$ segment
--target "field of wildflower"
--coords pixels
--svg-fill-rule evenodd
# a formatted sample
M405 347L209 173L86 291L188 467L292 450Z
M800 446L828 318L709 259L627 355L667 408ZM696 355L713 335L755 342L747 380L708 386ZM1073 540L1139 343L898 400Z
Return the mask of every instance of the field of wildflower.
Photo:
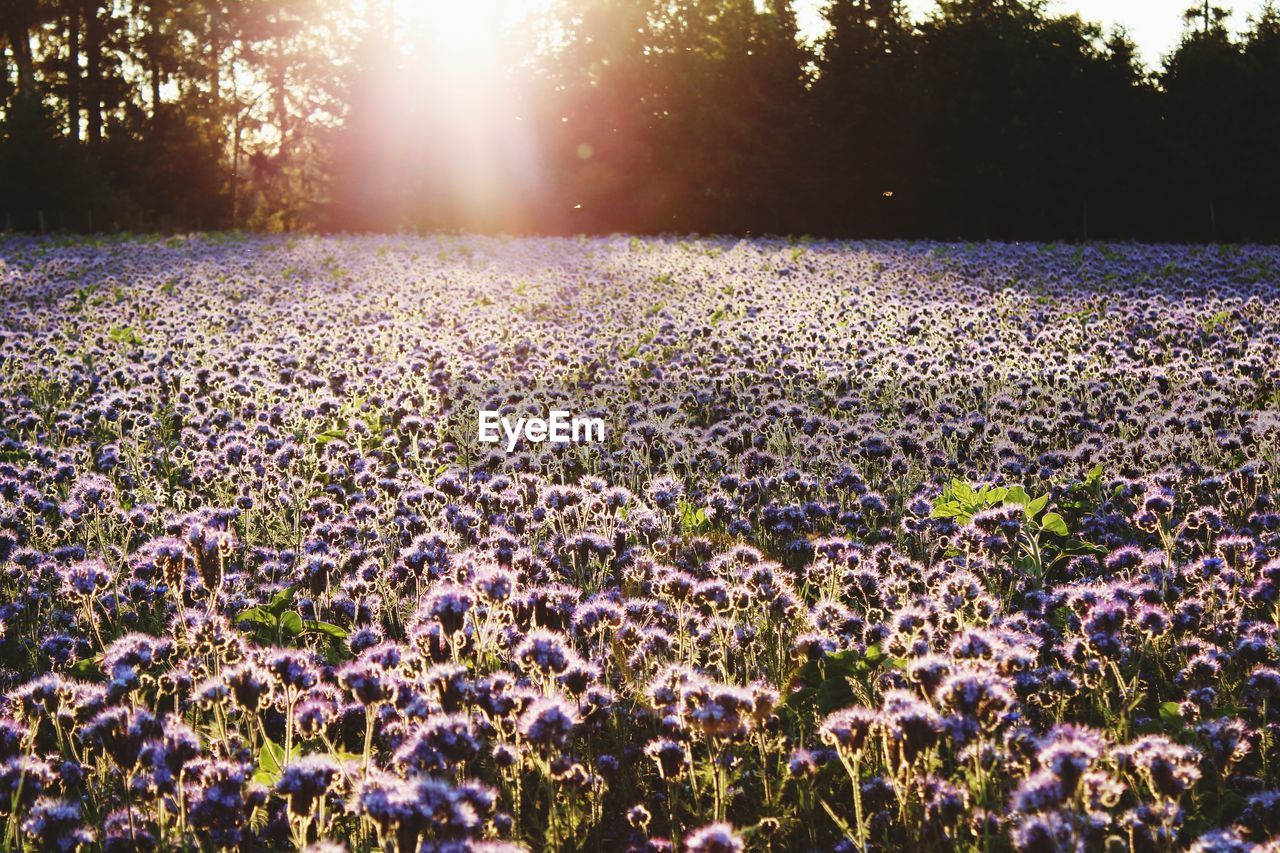
M1280 850L1280 526L1280 250L1272 248L449 237L205 237L94 241L0 240L0 826L4 849L625 850ZM516 413L561 406L605 419L604 443L500 447L474 440L480 404Z

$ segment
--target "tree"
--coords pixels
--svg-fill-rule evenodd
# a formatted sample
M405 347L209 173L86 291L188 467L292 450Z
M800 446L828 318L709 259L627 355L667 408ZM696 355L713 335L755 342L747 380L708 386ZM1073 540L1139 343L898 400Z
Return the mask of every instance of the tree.
M1205 229L1186 235L1218 240L1220 235L1219 222L1224 202L1240 191L1236 162L1225 153L1239 149L1245 135L1241 119L1247 82L1244 59L1240 46L1231 39L1225 27L1225 10L1205 4L1188 9L1184 17L1187 23L1181 43L1167 60L1162 79L1171 144L1170 156L1173 169L1185 180L1192 202L1204 211Z

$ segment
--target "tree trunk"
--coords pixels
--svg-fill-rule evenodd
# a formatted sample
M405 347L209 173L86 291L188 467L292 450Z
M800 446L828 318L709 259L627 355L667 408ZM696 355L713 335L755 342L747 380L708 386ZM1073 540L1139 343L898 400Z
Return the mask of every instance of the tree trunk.
M233 230L238 227L239 209L239 164L241 152L242 132L241 114L237 111L234 124L233 135L233 149L231 179L231 226Z
M86 9L87 16L86 25L87 44L86 49L86 70L85 89L88 125L88 140L91 145L98 145L102 138L102 110L101 81L103 29L97 0L91 0Z
M215 114L220 114L221 98L221 56L222 52L219 29L220 23L214 16L211 20L209 36L210 40L210 79L211 101L213 105Z
M152 119L158 116L160 105L160 72L158 61L153 58L151 62L149 71L152 109Z
M143 39L143 44L147 54L147 67L149 78L153 120L158 116L160 109L161 67L164 39L162 31L162 14L153 4L148 7L148 12L146 17L148 30Z
M279 143L279 154L283 155L286 149L288 128L288 122L285 85L286 77L283 65L283 59L281 59L281 66L273 76L274 108L279 129L280 138Z
M72 3L68 13L68 52L67 75L68 84L67 95L68 126L70 138L79 143L81 130L80 117L80 86L81 82L80 65L80 9L78 4Z
M17 72L17 97L22 100L35 100L35 72L30 40L30 30L24 22L11 21L8 26L8 36Z

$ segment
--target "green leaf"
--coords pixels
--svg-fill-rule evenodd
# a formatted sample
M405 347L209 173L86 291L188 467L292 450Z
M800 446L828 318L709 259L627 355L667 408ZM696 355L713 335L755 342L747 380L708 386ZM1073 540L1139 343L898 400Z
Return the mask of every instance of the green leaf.
M286 756L283 746L268 739L260 747L258 758L258 768L269 773L278 773L282 771L286 763Z
M1029 518L1033 518L1043 511L1047 505L1050 495L1047 493L1035 499L1025 506L1026 514Z
M951 483L951 491L956 498L962 503L972 505L976 503L978 498L977 492L967 483L958 479L953 479Z
M705 528L708 522L706 510L683 500L678 505L682 533L691 534L699 532Z
M784 705L794 710L798 710L806 707L815 699L817 692L817 688L813 687L805 687L789 693L784 703Z
M242 612L235 617L235 622L272 627L278 624L278 617L261 607L251 607Z
M278 617L292 604L295 596L295 590L290 587L286 587L275 594L266 608L268 612Z
M856 835L845 820L823 799L819 798L820 803L827 814L843 833L846 839L857 846L859 841ZM861 784L860 779L857 784Z
M314 620L304 620L303 625L308 632L327 635L340 640L348 638L348 631L342 627L326 622Z
M332 666L336 666L346 661L353 659L353 655L347 645L335 638L330 638L327 642L322 644L319 652L323 660L328 664Z
M1181 728L1184 724L1181 714L1179 703L1174 701L1169 701L1162 703L1159 707L1159 715L1162 721L1171 726Z
M143 342L142 337L134 330L130 327L115 327L109 330L108 335L111 340L116 343L138 345Z
M1056 513L1046 513L1041 521L1042 530L1064 537L1069 535L1069 530L1063 517Z
M1221 808L1223 815L1229 819L1237 818L1247 806L1247 800L1238 791L1225 791L1222 796L1221 801Z
M871 645L863 652L846 650L834 653L820 660L807 661L796 680L805 686L788 697L787 704L794 709L803 709L813 702L822 714L858 703L857 697L853 690L852 680L864 681L875 668L892 662L878 645Z
M1090 543L1074 538L1069 538L1057 548L1059 555L1072 556L1076 556L1092 554L1103 554L1107 553L1107 549L1101 546Z
M290 611L282 615L280 622L280 627L289 637L296 637L302 634L304 629L303 621L300 615L297 611Z
M345 440L346 436L346 431L338 428L332 428L319 433L316 437L317 444L326 444L333 441Z
M283 746L268 739L260 747L257 759L257 767L253 778L265 785L274 785L280 778L284 768L288 763L301 756L301 747L296 744L293 748L291 754L286 756Z
M818 687L816 694L816 704L819 711L824 715L836 710L856 704L857 699L846 677L829 678Z
M1006 503L1023 505L1024 507L1031 503L1031 499L1029 495L1021 485L1016 485L1009 488L1004 497Z
M825 679L850 676L856 673L864 657L854 650L844 650L827 656L821 663L821 670Z
M75 662L70 668L71 673L81 679L92 681L98 681L105 678L105 674L95 659L91 658L87 658Z
M953 518L964 514L963 510L958 503L954 502L938 503L933 509L930 517L937 518Z

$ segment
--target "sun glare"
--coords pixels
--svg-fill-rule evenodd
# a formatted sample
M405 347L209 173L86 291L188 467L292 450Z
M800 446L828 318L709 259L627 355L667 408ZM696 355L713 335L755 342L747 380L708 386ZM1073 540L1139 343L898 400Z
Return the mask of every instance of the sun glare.
M422 155L443 166L431 191L456 211L480 221L486 219L510 194L512 181L535 182L541 172L521 119L517 86L508 73L513 63L521 56L523 28L532 15L548 4L539 0L520 2L509 0L398 0L392 6L394 36L399 55L386 60L398 64L402 73L393 75L396 85L414 87L408 116L397 107L386 119L406 132Z
M516 19L515 4L501 0L428 0L422 3L411 0L396 0L397 34L411 45L426 43L441 57L448 56L450 60L478 64L498 58L503 31L510 28Z

